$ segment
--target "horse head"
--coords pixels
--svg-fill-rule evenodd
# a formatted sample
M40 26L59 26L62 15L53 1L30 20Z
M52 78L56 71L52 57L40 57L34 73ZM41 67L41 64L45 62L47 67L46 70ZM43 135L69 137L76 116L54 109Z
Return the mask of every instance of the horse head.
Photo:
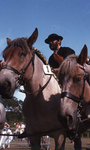
M3 56L5 61L3 63L2 69L0 73L0 96L1 94L3 98L11 98L13 95L15 90L18 86L18 84L22 85L22 82L28 82L32 76L34 67L33 69L32 64L33 66L34 52L30 49L32 49L32 46L35 42L38 36L38 32L37 28L36 28L32 35L27 39L25 38L18 38L12 41L8 38L7 39L7 46L4 50L3 52ZM28 69L30 69L29 76L28 75Z
M60 102L60 116L62 116L62 123L64 128L71 130L75 130L77 127L79 122L82 117L81 115L84 110L85 112L85 106L89 103L90 99L90 90L89 81L90 69L90 65L88 65L85 63L87 59L87 47L85 44L79 56L72 55L67 57L62 63L59 69L59 71L58 75L59 81L62 87L62 92Z

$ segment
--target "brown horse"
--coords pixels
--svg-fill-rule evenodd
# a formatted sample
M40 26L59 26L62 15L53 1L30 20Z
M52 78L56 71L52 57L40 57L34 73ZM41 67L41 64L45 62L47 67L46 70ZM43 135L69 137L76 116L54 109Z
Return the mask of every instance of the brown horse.
M71 130L71 137L73 133L73 141L74 139L75 143L76 150L78 146L78 149L81 150L80 138L81 134L82 133L86 131L90 126L90 120L88 120L87 116L89 115L86 111L88 107L86 106L90 106L90 69L90 65L88 65L85 63L87 59L87 48L85 44L79 56L72 55L67 57L62 63L59 69L59 71L58 75L59 81L62 87L62 92L60 102L60 116L62 116L62 124L65 129L69 130L69 135ZM79 138L76 138L77 134L79 135ZM78 145L79 143L79 147Z
M37 55L34 48L32 46L35 42L37 38L38 34L38 30L36 29L33 33L28 39L24 38L18 38L12 41L9 39L7 39L7 43L8 45L3 52L3 56L5 61L3 64L2 69L0 75L0 94L1 94L3 98L10 98L13 96L15 89L19 87L21 85L23 85L26 93L26 97L23 104L23 113L25 117L26 125L26 132L29 136L30 142L32 149L36 149L39 150L40 148L40 138L45 135L49 135L49 136L54 138L55 140L55 149L65 150L64 149L65 139L66 135L66 131L64 131L59 121L57 116L58 116L60 97L60 93L61 93L59 85L55 78L53 76L51 71L50 73L50 69L49 66L44 64L43 62Z

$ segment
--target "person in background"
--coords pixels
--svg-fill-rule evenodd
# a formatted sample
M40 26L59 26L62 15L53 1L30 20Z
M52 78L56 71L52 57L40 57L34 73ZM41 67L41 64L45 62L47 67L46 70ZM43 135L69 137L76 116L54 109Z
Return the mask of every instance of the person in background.
M13 133L14 135L19 135L20 133L20 125L17 121L17 123L14 123L15 129L15 131ZM16 141L17 139L17 137L15 136L13 137L13 141Z
M45 38L45 43L48 44L49 44L49 48L53 51L53 54L49 57L49 61L48 62L51 68L52 72L53 72L57 75L59 67L64 59L69 55L74 54L75 54L75 51L72 49L68 47L61 47L61 42L63 39L63 37L58 35L54 33L52 34L50 34L46 40Z
M12 133L16 134L20 134L20 124L18 122L14 124L15 126L15 131Z
M7 136L0 136L0 149L5 149L5 140ZM5 128L5 126L2 132L2 134L7 134L7 132Z
M25 124L22 122L20 122L20 134L22 134L24 132L25 128Z
M10 148L10 144L13 139L13 136L8 136L10 135L12 134L11 128L10 130L10 125L7 125L6 127L6 131L7 135L8 135L5 140L5 146L6 148Z
M8 134L5 136L1 136L0 141L0 149L10 148L10 142L12 141L13 137L14 136L8 136L13 133L12 132L10 129L10 125L6 122L5 121L4 130L3 128L2 134Z

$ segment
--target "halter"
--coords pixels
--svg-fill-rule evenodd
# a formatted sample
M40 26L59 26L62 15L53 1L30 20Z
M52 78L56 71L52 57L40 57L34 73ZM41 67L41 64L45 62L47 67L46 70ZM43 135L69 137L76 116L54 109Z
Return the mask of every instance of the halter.
M79 104L79 105L82 104L83 97L84 93L85 85L85 79L88 83L89 84L90 84L88 80L89 75L88 74L86 71L84 66L79 65L80 68L84 70L84 80L83 78L84 82L81 96L79 97L81 98L79 98L72 94L68 92L62 92L61 94L61 98L62 98L66 97L71 99ZM82 105L81 106L82 108Z
M87 79L87 81L90 86L89 77L89 76L85 69L85 67L78 64L79 67L84 70L84 76L83 80L84 82L82 92L80 98L75 96L75 95L72 94L68 92L62 92L61 94L61 98L67 97L68 98L69 98L75 102L78 103L77 114L78 121L77 124L76 129L73 134L74 134L73 137L69 135L71 137L68 137L72 140L74 140L78 134L77 135L78 130L79 122L81 122L84 129L86 130L82 121L81 120L81 114L80 114L82 106L83 106L83 98L85 86L85 82Z

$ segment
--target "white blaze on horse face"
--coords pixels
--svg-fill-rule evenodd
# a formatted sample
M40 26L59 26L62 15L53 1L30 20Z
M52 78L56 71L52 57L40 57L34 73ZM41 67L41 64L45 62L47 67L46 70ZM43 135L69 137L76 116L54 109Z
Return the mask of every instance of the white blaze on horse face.
M63 93L64 91L67 92L65 91L69 92L67 91L69 86L70 86L70 81L68 84L68 80L70 80L69 77L69 75L66 75L64 78L63 83L63 87L62 85L63 88L62 89Z

